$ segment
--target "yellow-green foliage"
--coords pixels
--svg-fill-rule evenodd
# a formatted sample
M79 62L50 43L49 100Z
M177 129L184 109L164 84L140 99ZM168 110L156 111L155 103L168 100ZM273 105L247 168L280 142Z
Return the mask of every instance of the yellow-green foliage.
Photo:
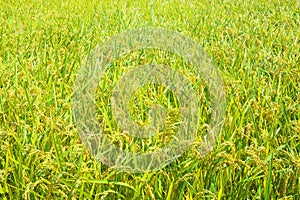
M0 5L0 199L206 199L300 199L300 34L300 4L298 0L285 1L281 0L257 1L227 0L181 1L177 0L161 1L148 0L144 1L111 1L75 0L58 1L20 0L1 0ZM181 157L175 162L160 170L143 174L131 174L111 169L94 160L81 142L77 132L72 114L72 92L76 73L91 50L106 39L125 30L138 27L161 27L175 30L200 43L213 59L224 81L227 97L226 117L220 141L213 152L202 158L197 153L197 142ZM196 81L192 73L185 69L180 59L167 54L160 56L161 51L134 52L112 64L112 68L103 79L103 87L99 87L97 98L99 121L104 119L101 108L107 109L109 95L106 91L128 67L149 62L154 59L178 68L194 85L201 101L202 124L199 131L199 140L207 128L209 112L209 101L203 96L206 92L201 80ZM132 116L139 123L147 123L148 119L143 117L149 105L154 103L155 98L168 108L168 129L153 141L148 143L150 150L164 144L166 138L176 132L176 122L181 119L176 109L176 101L169 105L168 100L172 97L162 88L153 86L152 88L142 88L132 99ZM115 139L115 144L124 145L133 138L120 134L120 138ZM145 146L141 141L135 141L137 149ZM117 127L113 126L114 131L118 132Z

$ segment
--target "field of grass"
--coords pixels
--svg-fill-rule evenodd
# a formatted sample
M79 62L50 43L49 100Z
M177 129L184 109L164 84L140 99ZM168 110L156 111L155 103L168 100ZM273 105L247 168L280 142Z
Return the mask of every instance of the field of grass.
M0 5L0 199L214 199L300 199L300 2L296 0L285 1L281 0L250 0L156 1L116 1L68 0L64 1L16 0L1 0ZM141 27L160 27L175 30L201 44L214 61L226 89L226 116L220 140L211 153L202 158L195 145L189 148L186 153L169 165L159 170L137 174L125 172L110 168L95 160L82 143L75 125L72 110L72 96L77 73L86 58L95 47L111 37L126 30ZM141 51L130 54L114 62L99 86L97 97L99 120L103 120L103 110L108 110L110 88L129 67L155 61L176 66L193 84L193 76L176 56L156 51ZM159 148L168 136L177 133L172 124L181 119L174 105L167 105L168 99L159 85L148 88L142 88L132 99L132 117L141 124L148 121L143 112L149 111L145 106L150 99L158 98L160 103L169 106L169 126L155 144L151 144L149 148ZM201 100L201 127L199 138L207 129L209 110L209 100L200 95L206 92L202 83L195 86ZM114 123L111 135L116 144L123 145L133 139L118 132ZM140 141L136 141L136 148L140 146Z

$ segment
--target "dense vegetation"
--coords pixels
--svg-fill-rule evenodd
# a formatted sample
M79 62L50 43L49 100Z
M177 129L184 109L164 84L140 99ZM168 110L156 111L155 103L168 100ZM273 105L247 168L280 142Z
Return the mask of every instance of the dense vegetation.
M219 0L189 1L97 1L87 0L75 1L1 0L0 5L0 199L168 199L300 199L300 194L300 23L300 4L298 0L284 1L277 0L263 1L223 1ZM213 59L226 87L226 117L220 141L212 153L200 158L196 148L192 147L181 157L167 167L147 173L133 174L112 169L93 159L81 141L72 116L72 99L73 87L77 72L92 49L110 37L123 31L139 27L161 27L175 30L198 42ZM160 52L144 52L139 57L134 53L114 63L111 71L104 80L109 85L115 72L122 69L121 61L127 65L147 63L157 56L162 63L167 57L160 57ZM104 86L99 91L98 99L100 103L107 103L107 94ZM138 118L139 108L133 106L132 111ZM204 119L209 110L203 110ZM147 88L139 90L142 95ZM148 96L153 95L153 87ZM207 130L203 121L203 131Z

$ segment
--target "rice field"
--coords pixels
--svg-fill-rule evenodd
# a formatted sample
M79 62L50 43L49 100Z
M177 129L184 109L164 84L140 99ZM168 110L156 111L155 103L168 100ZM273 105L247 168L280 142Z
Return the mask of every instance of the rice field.
M1 0L0 5L0 199L187 199L300 199L300 2L296 0L287 1L273 0L249 0L157 1L153 0L139 1L116 1L68 0L64 1L22 0ZM94 48L121 32L144 27L155 27L173 30L199 43L211 58L223 82L226 95L226 113L219 139L213 150L204 156L198 146L209 129L211 110L211 96L203 80L195 75L190 64L177 55L157 49L134 51L112 62L102 77L95 94L97 113L97 119L114 145L130 151L154 151L174 140L181 118L176 95L161 85L150 84L137 90L129 101L131 119L141 126L151 123L149 116L151 106L158 104L166 108L166 120L164 129L150 139L135 138L123 132L113 118L111 111L111 101L112 89L122 77L136 66L154 62L168 65L177 70L190 82L199 98L199 127L195 141L182 155L168 165L158 169L141 173L132 173L113 168L97 160L82 141L74 116L73 103L74 85L81 68Z

